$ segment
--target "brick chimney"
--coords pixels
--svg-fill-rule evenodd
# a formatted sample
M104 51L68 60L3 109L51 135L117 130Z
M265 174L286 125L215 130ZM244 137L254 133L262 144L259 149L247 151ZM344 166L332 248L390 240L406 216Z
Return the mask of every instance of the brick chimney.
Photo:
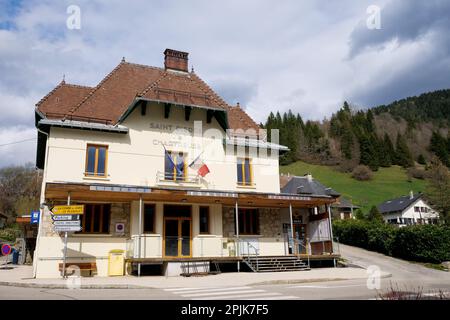
M165 57L164 64L166 70L168 69L181 71L185 72L188 72L188 53L186 52L178 51L171 49L166 49L164 52Z

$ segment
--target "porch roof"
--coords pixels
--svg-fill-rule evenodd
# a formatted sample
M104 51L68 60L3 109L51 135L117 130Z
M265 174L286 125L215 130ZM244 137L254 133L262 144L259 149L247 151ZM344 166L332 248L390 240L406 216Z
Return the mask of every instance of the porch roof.
M311 195L305 196L292 194L272 193L264 193L241 191L243 192L188 189L164 188L154 188L138 186L91 183L75 183L54 182L46 184L45 197L50 200L57 200L66 201L69 191L71 196L71 201L107 201L126 202L135 200L139 200L141 196L144 201L158 201L188 203L214 203L233 206L237 203L242 206L251 207L267 207L284 208L289 207L290 204L295 207L312 207L335 202L335 198L328 196L319 196Z

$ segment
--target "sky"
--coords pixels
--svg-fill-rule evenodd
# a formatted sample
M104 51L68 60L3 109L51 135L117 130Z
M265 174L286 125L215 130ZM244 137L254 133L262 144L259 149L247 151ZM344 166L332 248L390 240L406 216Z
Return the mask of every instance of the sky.
M12 1L0 0L0 167L34 162L36 149L34 119L34 105L65 77L66 82L94 86L125 57L126 61L163 67L163 50L169 48L189 52L189 66L230 104L239 103L258 122L264 122L269 112L293 110L305 119L318 120L328 118L347 101L358 108L367 108L425 92L450 87L450 0L383 0L298 1L230 0L148 1L97 0L81 1L70 0Z

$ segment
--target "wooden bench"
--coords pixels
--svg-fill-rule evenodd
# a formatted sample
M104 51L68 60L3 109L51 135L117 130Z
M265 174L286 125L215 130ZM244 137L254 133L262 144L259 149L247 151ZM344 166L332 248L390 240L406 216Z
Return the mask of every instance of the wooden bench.
M92 271L97 271L97 267L95 262L66 262L66 275L72 275L74 274L76 269L72 267L75 266L81 271L88 271L90 272L90 276L92 276ZM63 268L63 263L59 263L59 271L62 272ZM69 270L73 271L69 274L68 274L67 270Z

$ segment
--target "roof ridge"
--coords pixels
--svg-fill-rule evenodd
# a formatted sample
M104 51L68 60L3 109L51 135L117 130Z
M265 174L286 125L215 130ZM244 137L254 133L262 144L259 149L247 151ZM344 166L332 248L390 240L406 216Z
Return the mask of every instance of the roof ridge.
M226 103L226 101L221 98L212 88L195 73L190 73L207 88L212 94L214 100L219 103L219 105L227 107L231 107ZM207 94L208 92L203 88L197 84L198 88ZM191 81L193 81L192 79L191 77Z
M35 104L36 107L43 103L46 100L58 89L64 85L65 85L65 80L61 80L61 82L46 95Z
M162 71L164 71L164 69L160 67L153 66L142 64L130 62L124 61L122 63L131 65L141 67L147 68L154 69Z
M168 74L166 70L164 70L162 75L156 80L148 85L141 93L137 94L137 96L141 97L143 96L160 82L165 78ZM159 69L162 70L164 69Z
M90 86L84 85L74 84L66 83L63 85L74 87L81 88L92 89L95 88Z
M84 98L75 106L69 110L69 113L73 114L74 112L78 110L81 106L85 102L113 75L122 66L126 63L125 61L121 61L116 67L99 82Z
M229 107L233 109L235 108L239 108L239 109L242 113L246 115L247 119L241 119L242 121L247 123L247 125L249 121L250 123L250 124L254 125L259 128L261 127L254 121L254 120L242 107L238 106L231 106Z

